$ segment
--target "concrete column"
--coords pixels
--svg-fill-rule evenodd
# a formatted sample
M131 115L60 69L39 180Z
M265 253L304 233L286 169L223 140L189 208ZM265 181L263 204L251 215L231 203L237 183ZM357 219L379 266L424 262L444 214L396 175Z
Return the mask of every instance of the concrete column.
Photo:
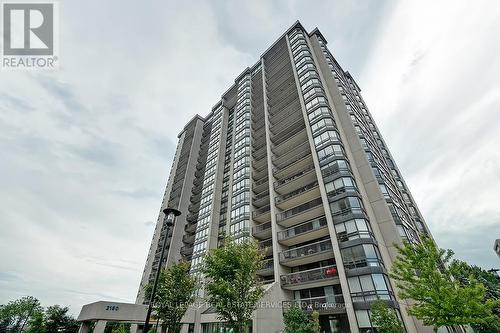
M97 320L96 326L94 328L93 333L104 333L104 331L106 327L107 321L105 320L99 320L98 322Z
M80 328L78 332L79 333L90 333L90 322L86 321L83 321L80 326Z

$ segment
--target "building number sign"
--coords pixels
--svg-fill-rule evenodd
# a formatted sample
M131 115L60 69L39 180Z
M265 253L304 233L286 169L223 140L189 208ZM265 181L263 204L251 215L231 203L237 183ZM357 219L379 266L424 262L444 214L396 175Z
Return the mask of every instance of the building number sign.
M119 310L119 306L113 306L110 305L106 306L105 310L108 311L117 311Z

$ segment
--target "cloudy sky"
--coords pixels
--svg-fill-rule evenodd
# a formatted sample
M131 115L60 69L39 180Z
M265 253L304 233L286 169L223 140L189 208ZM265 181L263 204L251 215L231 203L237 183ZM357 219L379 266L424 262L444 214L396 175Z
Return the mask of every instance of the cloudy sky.
M24 295L34 295L45 305L57 303L68 305L76 315L83 304L98 300L134 301L176 144L176 136L186 122L196 113L205 115L244 68L255 63L262 52L298 18L308 30L318 27L327 39L329 47L344 68L353 74L440 247L453 248L457 257L486 268L499 267L499 260L492 250L494 238L500 238L500 96L500 6L494 1L278 1L66 1L60 1L60 69L55 72L0 72L0 304Z

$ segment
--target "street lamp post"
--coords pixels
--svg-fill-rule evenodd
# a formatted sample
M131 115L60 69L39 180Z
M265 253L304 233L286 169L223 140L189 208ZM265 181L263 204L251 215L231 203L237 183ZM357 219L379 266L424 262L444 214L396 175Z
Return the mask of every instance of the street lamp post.
M167 208L163 210L165 216L164 223L166 226L165 237L163 241L161 254L160 259L156 273L153 288L150 297L147 314L144 326L143 333L147 333L149 329L149 322L152 310L153 303L155 296L158 282L161 271L161 266L164 258L165 248L166 250L167 241L169 230L174 224L175 217L181 215L181 212L175 209L171 208Z

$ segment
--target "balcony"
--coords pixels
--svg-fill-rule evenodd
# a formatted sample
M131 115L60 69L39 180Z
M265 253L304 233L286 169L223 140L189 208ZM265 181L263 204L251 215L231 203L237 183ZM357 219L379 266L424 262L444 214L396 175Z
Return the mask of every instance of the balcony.
M288 165L281 167L283 168L279 168L273 167L273 174L277 179L281 179L289 177L295 173L297 173L297 170L302 170L308 167L313 165L312 155L309 151L294 157Z
M252 216L254 221L257 222L261 222L259 223L270 221L271 217L270 212L270 205L267 205L265 206L254 211L253 210Z
M186 234L184 235L183 235L182 239L183 243L191 244L194 243L195 237L195 235L193 234Z
M194 213L191 213L187 215L186 220L191 223L196 223L198 218L198 212Z
M305 131L305 127L301 129L298 132L294 133L293 132L289 134L290 136L288 137L282 142L279 145L273 146L272 151L273 149L273 153L279 156L300 144L304 142L307 142L307 132Z
M311 155L310 147L307 141L302 144L291 149L284 154L279 157L273 157L272 160L274 167L274 169L279 170L283 169L293 164L301 159L306 156Z
M290 160L295 158L295 156L303 156L303 154L311 153L311 148L308 141L300 143L299 144L291 147L289 149L279 156L274 155L272 158L273 164L275 166L280 169L284 166L288 165Z
M265 240L259 242L259 249L263 252L264 256L268 256L268 255L272 254L272 247L273 245L272 238Z
M311 165L306 168L286 178L280 180L274 183L275 189L278 194L283 194L288 193L297 189L303 186L303 184L307 184L312 182L316 180L316 173L313 165Z
M277 223L284 227L290 227L299 223L316 218L324 214L324 210L322 201L321 197L292 208L278 214L276 213Z
M342 232L337 233L337 237L340 243L341 242L345 242L357 239L364 238L370 238L375 239L375 237L373 233L369 231L357 231L348 233L344 231Z
M336 265L327 266L304 271L287 274L280 277L282 289L293 290L298 290L308 288L313 288L325 286L339 283L338 271L337 270Z
M197 223L196 222L194 223L190 223L186 224L184 228L185 232L189 233L193 233L196 232Z
M345 220L359 218L366 218L366 214L362 208L353 207L349 207L351 208L347 208L340 210L336 211L332 211L332 215L337 221L341 220Z
M185 245L181 247L180 252L183 256L187 256L192 255L193 250L194 246L190 245L191 246Z
M314 182L309 184L303 187L283 195L278 196L275 198L276 206L282 209L289 209L300 204L300 203L310 201L321 196L317 180Z
M259 275L264 276L269 276L274 275L274 267L273 258L271 258L263 261L261 268L255 272Z
M263 192L259 193L253 197L253 199L252 204L257 207L262 207L266 205L269 206L270 201L269 196L269 190L264 190Z
M286 309L296 305L308 312L317 311L321 314L330 314L345 313L346 311L344 299L342 295L329 295L327 296L323 296L305 299L296 300L283 302L283 308Z
M269 185L268 183L269 179L267 176L257 181L253 184L253 190L255 193L259 193L267 189L268 189Z
M252 234L255 238L263 240L263 239L267 239L271 237L272 233L271 221L270 221L263 224L253 227Z
M334 257L331 242L330 240L324 240L319 242L291 249L280 253L280 263L286 266L290 267L294 267L332 258Z
M313 240L322 237L329 235L326 218L322 216L321 218L312 220L306 222L285 230L278 233L278 240L282 245L290 246Z
M255 158L252 163L253 168L258 172L260 172L264 169L268 170L267 169L267 156L265 155L259 158L260 159Z

